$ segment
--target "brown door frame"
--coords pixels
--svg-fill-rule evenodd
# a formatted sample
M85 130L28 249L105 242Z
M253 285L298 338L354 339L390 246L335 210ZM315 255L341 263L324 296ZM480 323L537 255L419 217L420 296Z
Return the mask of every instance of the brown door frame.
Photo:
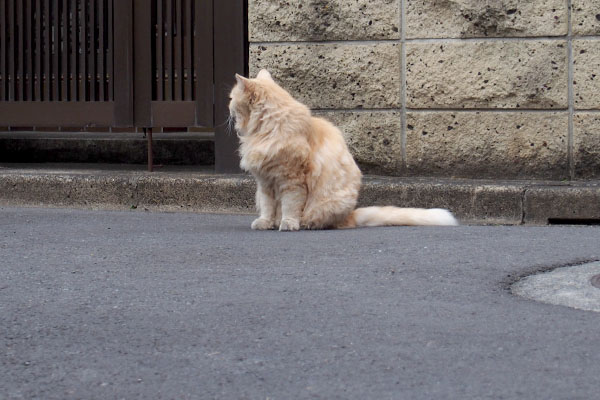
M235 83L235 73L243 75L247 74L247 0L214 0L214 50L215 68L214 72L215 136L215 171L221 173L240 173L238 149L239 143L236 133L228 130L227 121L229 113L228 105L229 101L229 92Z
M196 33L201 37L212 34L212 41L198 41L196 56L212 52L212 63L197 63L203 69L197 73L206 74L213 77L212 88L199 84L195 107L195 125L214 127L215 139L215 173L240 173L238 150L239 143L237 135L227 126L229 93L235 82L235 73L244 75L247 71L247 0L196 0L196 18L198 22L207 15L213 15L210 23L197 23L197 28L202 29L204 33ZM147 104L152 104L151 69L147 66L152 64L150 46L136 46L134 82L134 123L136 127L151 128L155 125L161 126L157 112ZM150 25L151 16L150 7L143 7L144 0L133 0L136 6L134 20L143 22L134 24L134 43L145 43L150 32L145 31ZM178 112L174 107L182 107L186 105L173 103L170 107L173 113Z
M214 107L213 102L214 68L215 64L213 50L214 33L213 28L213 0L176 0L177 12L169 4L166 15L158 14L154 23L149 0L133 0L134 6L133 28L134 48L134 126L146 128L159 127L193 126L210 128L214 127ZM190 73L193 67L195 78L195 85L191 84L191 74L184 82L184 69ZM182 8L188 11L194 10L194 15L182 15ZM177 19L177 23L173 26L169 20L170 16ZM195 61L190 57L192 45ZM195 28L195 36L191 32L192 23ZM194 1L194 8L190 7L190 1ZM191 90L194 86L193 97ZM164 53L168 47L168 54Z
M162 126L161 120L169 122L173 120L171 114L187 114L181 125L215 127L215 171L223 173L239 172L238 139L234 132L230 132L227 125L229 93L235 82L235 73L245 74L247 70L247 0L195 0L197 36L206 39L197 41L195 54L206 56L198 64L198 84L196 100L171 104L160 104L161 111L153 117L152 74L152 13L149 0L114 0L114 24L112 58L114 76L110 77L114 90L114 98L108 101L12 101L12 96L0 96L0 126L106 126L151 128L155 125ZM6 77L9 72L15 80L14 61L1 57L2 89L6 91ZM4 55L15 50L14 36L9 48L5 37L1 34L0 47ZM3 15L0 27L15 30L15 22ZM0 0L0 4L20 4L18 0ZM23 25L23 11L19 11L19 30ZM200 77L212 77L212 82L208 79L200 79ZM22 59L22 47L18 48Z

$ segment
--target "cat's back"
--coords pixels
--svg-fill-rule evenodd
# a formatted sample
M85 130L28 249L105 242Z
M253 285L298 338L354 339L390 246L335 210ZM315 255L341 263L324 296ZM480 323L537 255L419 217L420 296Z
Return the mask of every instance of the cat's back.
M309 195L305 208L305 216L320 226L334 226L338 220L342 220L355 208L361 181L361 173L348 149L341 131L330 122L324 119L313 117L312 121L311 144L311 163L310 173L307 177L307 185L309 189Z
M312 136L309 141L313 155L313 162L316 169L321 173L328 171L337 178L344 177L353 180L357 179L360 180L360 171L349 151L342 133L335 125L325 119L317 117L312 117Z
M343 136L340 130L336 126L326 119L318 117L311 117L312 133L312 139L314 147L317 148L324 145L331 146L338 146L341 148L347 149L347 147Z

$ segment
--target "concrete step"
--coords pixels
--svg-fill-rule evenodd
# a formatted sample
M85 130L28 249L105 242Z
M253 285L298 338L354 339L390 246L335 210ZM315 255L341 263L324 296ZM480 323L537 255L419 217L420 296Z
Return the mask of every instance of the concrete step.
M94 133L84 132L80 133L58 132L1 132L0 137L0 162L33 163L114 163L143 164L147 163L147 141L142 133ZM211 133L154 133L153 138L154 164L177 165L214 165L214 142Z
M146 172L144 166L88 164L0 164L0 205L66 207L101 209L244 213L254 213L254 199L255 183L248 175L215 175L210 167L162 167L152 173ZM569 223L600 224L600 181L570 182L535 181L505 181L365 176L359 206L394 205L404 207L437 207L450 209L464 223L489 224L527 224Z

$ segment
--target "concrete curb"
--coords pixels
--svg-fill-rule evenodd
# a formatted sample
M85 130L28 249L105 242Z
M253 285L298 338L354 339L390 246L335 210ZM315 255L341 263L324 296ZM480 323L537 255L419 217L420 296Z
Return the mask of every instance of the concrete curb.
M255 182L247 175L217 175L209 171L189 168L163 169L154 173L147 173L138 167L87 165L28 165L0 165L0 205L68 207L96 209L141 209L165 211L214 212L231 213L254 213ZM383 177L366 176L359 202L360 206L375 205L393 205L407 207L434 207L449 208L463 223L506 224L547 224L549 220L600 222L600 181L574 182L500 181Z

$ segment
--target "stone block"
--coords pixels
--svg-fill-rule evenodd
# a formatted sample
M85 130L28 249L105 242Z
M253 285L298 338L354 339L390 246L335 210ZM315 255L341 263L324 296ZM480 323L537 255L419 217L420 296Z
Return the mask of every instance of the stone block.
M406 34L408 38L455 38L478 37L521 37L554 36L566 35L568 31L568 12L566 0L538 0L534 1L508 0L485 1L477 0L407 0L406 11Z
M573 43L574 80L573 84L574 92L574 101L576 109L600 109L600 41L590 40L575 40Z
M573 152L576 178L600 178L600 113L577 113L574 117Z
M572 30L574 35L596 35L600 34L600 0L572 0Z
M249 2L249 42L294 41L356 40L400 39L400 33L399 0L358 0L354 1L336 0L313 0L309 1L297 0L280 1L276 0L254 0Z
M525 42L505 41L492 42L432 43L407 43L407 107L420 108L568 108L568 66L566 42L529 41Z
M402 168L401 119L400 111L377 111L371 112L365 111L363 112L320 112L315 114L320 117L326 118L340 128L343 133L350 150L354 158L359 165L363 173L376 174L398 174Z
M412 175L480 178L549 178L560 179L568 177L568 113L472 112L409 112L407 116L406 160L407 172Z
M584 185L571 186L568 184L557 186L542 186L529 188L525 191L524 200L524 222L535 224L546 224L552 220L561 220L565 223L572 222L579 220L591 220L596 221L600 220L600 188L597 182Z
M395 43L383 42L371 44L294 44L250 45L250 76L255 76L262 67L268 69L276 81L289 91L295 98L314 109L379 108L400 108L400 46Z

